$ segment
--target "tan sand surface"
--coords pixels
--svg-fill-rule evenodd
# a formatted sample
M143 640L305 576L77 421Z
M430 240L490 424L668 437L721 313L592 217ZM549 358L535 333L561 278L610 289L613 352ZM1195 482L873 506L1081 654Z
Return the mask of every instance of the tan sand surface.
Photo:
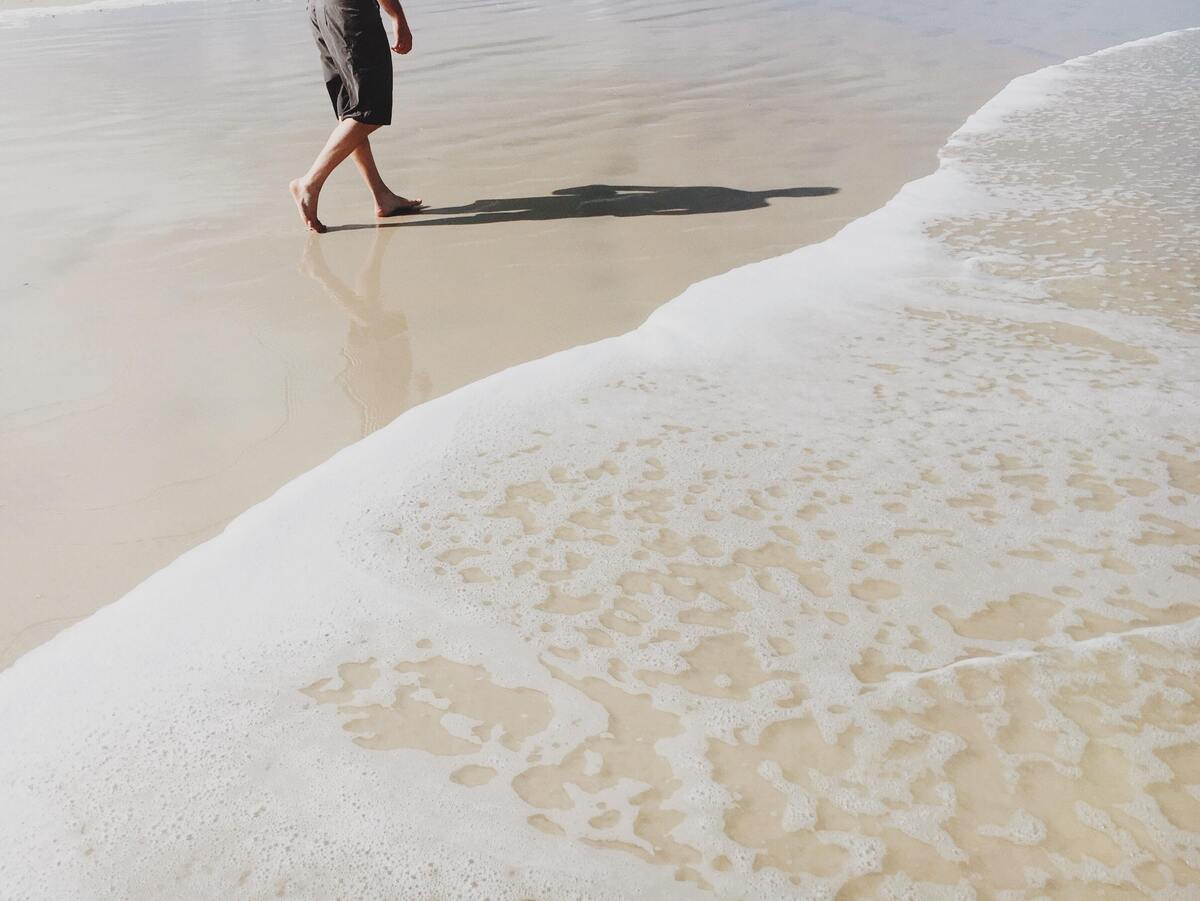
M770 2L718 8L685 3L568 3L544 10L525 3L410 5L417 49L396 64L397 124L379 136L377 153L396 190L421 195L436 212L376 230L363 190L349 168L330 181L321 216L342 229L314 241L300 230L283 185L306 166L331 123L303 14L295 3L192 3L58 15L0 29L0 74L9 88L1 119L0 177L7 212L0 224L0 539L6 559L0 608L0 666L121 594L284 483L411 406L519 362L629 330L691 282L819 240L886 201L903 182L932 170L943 138L1009 78L1109 39L1076 32L1056 46L1028 47L855 10Z
M1200 163L1200 28L1052 67L1008 86L944 144L939 170L826 242L694 286L632 333L519 366L417 408L309 471L124 597L16 661L0 680L0 883L20 897L575 898L1183 899L1200 886L1200 519L1200 436L1196 436ZM122 546L78 523L168 526L182 496L219 514L223 487L278 456L365 430L503 356L515 339L553 344L558 316L599 329L611 269L662 272L675 253L705 265L772 215L849 202L847 174L815 154L798 190L761 208L716 168L772 157L767 141L727 159L677 153L680 172L558 173L554 181L515 173L511 195L443 182L440 209L412 222L295 241L273 196L239 185L200 91L194 127L210 133L170 205L129 205L118 192L156 193L160 161L179 136L138 113L142 95L96 65L94 92L148 142L129 162L150 180L96 165L75 167L129 237L88 247L71 194L44 194L62 215L24 217L6 252L63 294L30 283L4 357L44 371L45 404L13 413L13 513L56 491L78 544ZM486 96L511 119L510 86L497 79ZM204 195L211 167L228 170L232 187ZM161 54L144 22L130 54ZM38 183L26 179L11 194L30 211ZM115 321L62 297L112 303ZM69 391L90 373L93 410ZM348 189L330 214L355 224ZM447 233L465 238L457 257L442 256ZM235 75L236 47L211 57ZM208 205L229 204L242 219L217 219Z

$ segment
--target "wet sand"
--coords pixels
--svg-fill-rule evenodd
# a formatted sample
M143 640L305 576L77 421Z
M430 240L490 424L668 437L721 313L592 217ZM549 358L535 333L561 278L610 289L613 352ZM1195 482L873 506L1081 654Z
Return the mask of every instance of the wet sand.
M1200 878L1200 649L1197 398L1200 122L1200 28L1120 47L1020 78L973 116L943 147L938 170L828 241L694 285L631 333L512 368L414 409L295 480L205 544L0 673L0 789L0 876L20 897L565 898L609 899L1190 898ZM323 253L305 269L356 323L379 275L370 265L357 288L337 279Z
M0 183L8 213L0 227L0 288L5 302L0 395L0 533L7 559L0 617L0 666L121 594L295 476L416 404L514 364L629 330L691 282L828 237L847 222L881 205L903 182L932 170L944 137L1011 76L1112 41L1113 35L1075 25L1019 42L997 30L938 27L925 11L901 21L881 6L842 9L761 2L726 11L683 4L454 5L411 9L417 49L397 66L397 122L375 145L395 190L418 194L445 212L376 229L362 190L348 169L330 181L321 216L342 229L315 241L301 232L282 186L305 167L331 123L303 15L291 3L195 3L55 16L0 30L0 74L11 87L0 125L22 139L0 145ZM1164 22L1121 23L1126 38L1177 24L1168 9Z

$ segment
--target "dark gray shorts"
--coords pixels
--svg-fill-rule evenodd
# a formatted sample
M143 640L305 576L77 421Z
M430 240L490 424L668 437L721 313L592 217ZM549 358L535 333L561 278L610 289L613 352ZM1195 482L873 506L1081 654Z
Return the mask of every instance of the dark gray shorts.
M349 118L368 124L387 125L391 123L392 103L392 67L390 46L376 0L309 0L308 8L313 34L320 52L323 72L331 102L339 120Z

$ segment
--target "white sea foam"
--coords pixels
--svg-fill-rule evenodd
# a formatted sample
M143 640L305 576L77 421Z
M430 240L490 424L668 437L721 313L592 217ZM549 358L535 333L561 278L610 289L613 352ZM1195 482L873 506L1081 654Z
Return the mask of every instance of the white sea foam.
M1197 803L1200 439L1197 435L1197 106L1200 32L1192 29L1051 68L1016 81L947 143L939 170L827 242L696 285L633 333L513 369L418 408L289 485L116 603L27 655L0 677L0 885L5 897L663 898L1093 896L1105 891L1194 898L1200 867Z

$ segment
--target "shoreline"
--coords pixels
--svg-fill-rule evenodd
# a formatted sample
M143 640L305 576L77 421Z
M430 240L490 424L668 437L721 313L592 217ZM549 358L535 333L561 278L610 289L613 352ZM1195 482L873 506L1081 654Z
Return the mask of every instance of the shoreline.
M11 463L0 477L15 487L0 532L23 565L13 576L0 630L0 666L132 586L290 479L410 406L517 363L628 330L696 280L824 238L887 200L901 183L934 167L934 150L994 81L1030 62L1029 54L921 37L895 24L860 23L844 14L813 10L784 16L768 4L739 24L703 15L686 26L626 25L637 5L591 19L573 4L536 24L499 8L466 16L451 9L428 16L415 65L397 64L398 103L420 123L382 139L376 156L439 208L534 198L544 212L561 190L596 184L666 186L702 212L691 216L517 217L442 228L400 227L328 234L313 251L276 184L278 173L301 167L328 124L307 34L286 8L269 2L248 8L190 4L149 7L9 31L11 74L30 102L82 110L73 122L37 124L27 145L47 148L45 159L3 158L16 229L6 246L8 285L24 339L3 348L27 389L0 398L0 448ZM331 222L370 226L351 175L332 181L322 207ZM69 72L95 72L86 83L24 83L45 58ZM838 187L835 195L774 198L737 210L749 191ZM137 97L126 86L175 57L195 69L183 83L171 68ZM100 186L87 176L90 160L115 153L131 159ZM747 66L736 48L769 30L778 47ZM523 39L521 54L473 55L484 31L499 45ZM266 70L251 48L263 32L279 42ZM756 134L766 118L780 150L765 153ZM186 163L185 180L178 180L146 158ZM562 84L531 84L523 70L531 64ZM495 101L471 99L482 77L494 83ZM958 86L953 99L928 90L929 79ZM183 99L190 115L154 117ZM728 50L700 53L719 32ZM737 203L712 207L712 187ZM221 122L228 133L214 144L209 122ZM874 57L876 46L891 46L894 62ZM95 195L83 210L67 199ZM261 88L235 104L255 78ZM287 140L261 142L263 130Z

